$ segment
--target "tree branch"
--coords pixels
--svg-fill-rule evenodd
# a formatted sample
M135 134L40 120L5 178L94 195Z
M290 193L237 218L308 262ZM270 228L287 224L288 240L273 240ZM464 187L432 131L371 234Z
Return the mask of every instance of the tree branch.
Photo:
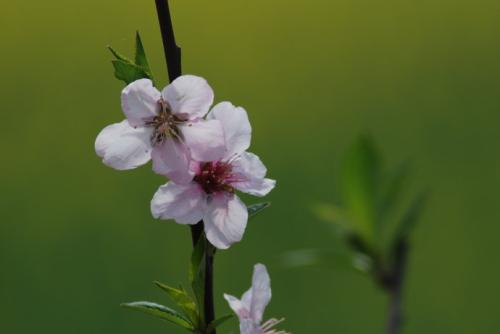
M167 68L170 83L182 74L181 61L181 49L177 46L173 29L172 21L169 8L168 0L155 0L158 17L161 33Z
M173 81L182 74L181 61L181 49L176 44L172 21L169 7L168 0L155 0L159 23L162 37L162 41L164 50L169 81ZM215 319L215 314L213 298L213 269L214 255L215 251L208 242L205 251L206 269L204 286L205 290L204 311L205 309L205 322L207 326ZM198 241L203 235L204 226L202 220L195 225L191 225L191 232L193 247ZM206 332L206 334L216 334L215 329L210 332Z

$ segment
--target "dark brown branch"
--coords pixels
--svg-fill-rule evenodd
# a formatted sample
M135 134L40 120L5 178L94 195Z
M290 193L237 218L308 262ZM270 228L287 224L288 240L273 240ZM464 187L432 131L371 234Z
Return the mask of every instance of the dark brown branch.
M163 46L165 55L168 74L170 83L182 74L181 61L181 49L177 46L173 29L172 21L169 8L168 0L155 0L162 38Z

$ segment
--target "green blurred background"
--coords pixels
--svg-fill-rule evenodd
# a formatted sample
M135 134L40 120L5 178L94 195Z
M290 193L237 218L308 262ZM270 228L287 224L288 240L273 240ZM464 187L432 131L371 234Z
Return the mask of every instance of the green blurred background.
M177 38L183 49L184 72L205 76L214 88L217 101L229 100L248 109L254 129L253 147L269 168L269 175L279 181L269 198L274 205L249 224L244 242L218 254L216 268L217 312L221 315L229 311L221 293L240 294L249 287L253 263L267 263L273 279L274 297L266 316L287 316L284 327L295 333L383 333L386 300L368 279L354 273L316 268L286 270L277 259L280 253L298 248L333 247L329 226L315 219L311 206L336 199L336 175L342 154L360 132L370 132L391 165L410 157L414 165L414 188L431 187L433 196L415 233L405 297L407 320L406 333L492 333L497 326L500 272L498 257L500 174L500 116L498 99L500 83L500 2L491 0L316 0L302 1L268 0L171 1ZM117 307L120 302L147 299L168 303L165 296L150 283L155 279L170 283L185 282L190 249L188 229L170 222L156 222L150 216L149 201L163 179L146 168L120 173L103 166L94 153L94 139L103 126L123 119L119 103L122 84L114 78L107 43L131 56L135 30L140 29L155 75L163 85L166 78L154 0L88 0L83 2L49 1L3 1L0 15L1 63L0 97L2 112L0 143L2 154L0 249L0 331L4 333L178 333L177 327ZM237 327L235 322L220 328L227 334Z

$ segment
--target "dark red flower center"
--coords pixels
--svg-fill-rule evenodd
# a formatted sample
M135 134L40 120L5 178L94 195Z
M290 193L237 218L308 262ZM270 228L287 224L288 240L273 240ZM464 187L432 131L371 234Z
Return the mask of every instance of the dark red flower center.
M232 174L232 169L230 164L223 162L218 161L216 162L205 162L200 165L200 170L194 178L194 181L198 183L203 189L207 194L211 194L223 191L234 192L234 188L230 185L230 181Z

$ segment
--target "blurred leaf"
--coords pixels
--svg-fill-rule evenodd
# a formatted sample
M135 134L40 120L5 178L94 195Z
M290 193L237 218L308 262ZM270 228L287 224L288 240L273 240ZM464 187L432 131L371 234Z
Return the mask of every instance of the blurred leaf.
M330 223L332 223L343 228L343 229L348 230L351 228L349 221L342 209L332 204L321 203L315 205L312 210L320 220Z
M142 78L149 78L146 72L141 68L132 63L128 63L122 60L113 60L112 63L114 67L115 71L115 77L118 79L123 81L128 84Z
M196 303L193 300L187 293L184 289L177 289L156 281L155 284L161 289L167 293L170 297L184 313L190 320L192 324L198 324L199 320L199 316Z
M334 251L329 251L317 249L302 249L300 250L296 250L285 253L281 256L282 263L287 267L294 268L320 266L338 270L355 270L359 272L368 273L372 268L372 261L368 256L358 253Z
M404 191L404 187L408 178L410 166L409 162L404 162L394 170L382 186L379 204L378 205L378 217L380 222L383 222L389 212L394 210L398 203L398 200L400 200Z
M363 237L367 242L372 243L374 236L376 201L376 190L380 176L380 163L378 153L372 141L369 137L364 136L359 138L346 155L341 167L341 175L342 197L346 207L352 220L353 229Z
M199 239L194 248L191 258L189 273L189 279L191 283L193 291L199 307L199 316L202 323L204 323L204 305L205 291L204 287L205 281L205 272L206 262L207 242L203 234Z
M265 202L261 203L254 204L247 206L247 207L249 218L250 218L261 212L263 210L269 207L272 204L269 202Z
M170 322L190 331L194 330L193 324L181 314L174 310L162 305L150 302L144 301L137 302L125 303L121 306L142 312L159 318Z
M428 198L428 193L429 192L425 191L415 197L415 198L403 217L399 225L394 239L394 243L398 243L400 240L408 238L409 235L419 220L424 208Z
M228 320L234 317L234 314L228 314L212 321L208 326L207 332L210 333L214 330L219 326Z

